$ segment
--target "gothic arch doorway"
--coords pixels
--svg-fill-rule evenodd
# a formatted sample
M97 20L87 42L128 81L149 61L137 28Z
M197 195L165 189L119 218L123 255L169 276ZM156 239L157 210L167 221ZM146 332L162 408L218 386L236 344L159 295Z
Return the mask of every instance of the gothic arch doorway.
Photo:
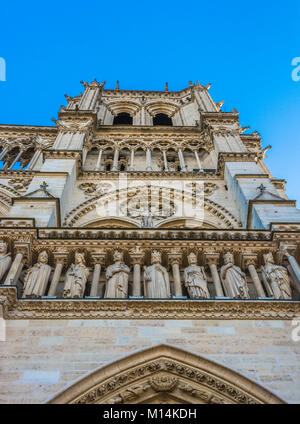
M283 404L282 400L261 386L245 377L221 365L197 355L188 352L181 349L165 345L158 345L132 354L107 365L87 375L67 388L51 399L48 403L57 404L135 404L139 403L170 404L174 403L205 404L209 403L240 404Z

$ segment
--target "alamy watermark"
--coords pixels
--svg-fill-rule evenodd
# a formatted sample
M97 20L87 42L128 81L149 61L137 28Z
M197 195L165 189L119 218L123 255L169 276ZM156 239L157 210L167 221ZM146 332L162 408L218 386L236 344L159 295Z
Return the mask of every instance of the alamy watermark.
M4 58L0 57L0 81L6 81L6 62Z
M293 81L298 82L300 81L300 57L294 57L291 64L294 68L291 75Z
M5 319L4 319L0 317L0 342L5 342L6 340L6 323Z

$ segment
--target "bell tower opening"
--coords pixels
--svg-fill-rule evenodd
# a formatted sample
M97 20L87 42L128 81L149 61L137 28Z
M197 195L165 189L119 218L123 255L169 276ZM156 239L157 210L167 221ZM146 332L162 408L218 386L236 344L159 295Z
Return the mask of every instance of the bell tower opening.
M155 115L153 119L153 125L156 126L160 125L161 126L173 126L172 119L167 115L163 113L158 113L160 114Z
M130 114L126 112L122 112L115 116L113 121L113 125L132 125L133 123L133 119L130 115Z

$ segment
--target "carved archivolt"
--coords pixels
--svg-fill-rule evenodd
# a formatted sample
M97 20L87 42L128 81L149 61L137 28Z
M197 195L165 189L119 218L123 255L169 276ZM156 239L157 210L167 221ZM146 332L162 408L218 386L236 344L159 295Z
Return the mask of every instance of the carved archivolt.
M100 210L101 206L107 204L111 204L111 202L118 202L120 205L124 199L128 201L137 193L133 192L138 189L133 187L128 191L127 189L121 190L111 190L102 195L101 192L96 196L83 202L67 214L65 218L64 225L73 227L77 225L81 219L91 211ZM209 199L204 198L203 207L206 212L214 217L216 221L216 225L221 225L225 228L238 228L242 226L237 219L224 207ZM171 187L169 188L173 193L172 202L181 201L180 196L182 196L182 192ZM96 186L91 186L89 190L86 185L81 185L80 188L84 190L86 194L90 194L92 189L96 190ZM185 192L184 196L185 196L186 201L194 202L193 193ZM212 185L211 187L207 187L208 193L215 188ZM140 200L144 196L137 195ZM155 187L158 189L161 187ZM101 218L100 214L98 218Z
M156 115L161 113L166 114L170 117L174 116L176 112L180 111L179 110L179 106L175 103L158 101L156 101L152 103L149 103L146 107L147 112L153 117Z
M181 349L165 345L160 345L137 352L93 372L61 392L46 403L53 404L126 404L151 403L230 404L283 404L282 400L261 386L245 377L221 365L197 355L188 352Z
M120 102L116 102L106 103L105 105L110 112L115 116L123 112L129 113L132 118L140 109L140 107L139 103L130 101L118 101Z

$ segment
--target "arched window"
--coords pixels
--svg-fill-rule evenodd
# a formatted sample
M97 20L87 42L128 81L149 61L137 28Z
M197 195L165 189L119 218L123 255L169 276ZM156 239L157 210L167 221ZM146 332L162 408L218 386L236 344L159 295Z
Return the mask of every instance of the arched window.
M132 125L133 123L133 118L129 115L131 114L124 112L122 112L115 116L113 121L113 125Z
M168 115L161 113L160 113L156 115L155 116L153 119L153 125L155 126L159 125L166 126L172 126L172 119L168 117Z

